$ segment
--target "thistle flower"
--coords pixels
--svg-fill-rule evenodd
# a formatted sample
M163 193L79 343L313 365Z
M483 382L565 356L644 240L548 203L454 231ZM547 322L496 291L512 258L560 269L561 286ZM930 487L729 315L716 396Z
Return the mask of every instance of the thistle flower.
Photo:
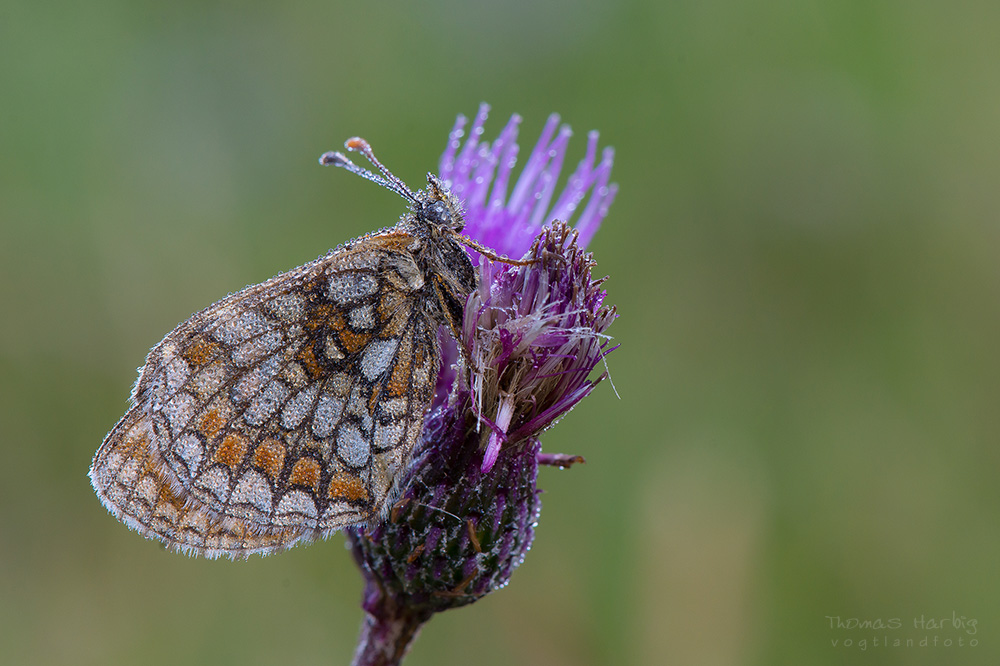
M398 664L422 625L436 612L466 605L507 584L531 545L541 506L536 481L539 463L567 467L582 457L541 453L538 435L589 394L606 373L591 381L590 374L613 348L604 332L616 316L614 308L604 306L603 280L592 280L593 260L583 249L596 231L614 197L617 187L608 183L614 153L608 148L597 163L597 132L589 133L587 154L551 206L571 131L553 114L508 197L508 187L517 155L518 116L514 116L492 144L480 141L489 107L482 105L463 146L466 119L459 116L441 160L440 177L465 206L466 234L500 253L533 260L529 265L516 266L479 259L479 289L468 296L462 330L463 357L451 337L442 335L444 362L434 403L401 486L405 489L385 524L349 531L351 549L367 581L363 604L366 616L354 664Z

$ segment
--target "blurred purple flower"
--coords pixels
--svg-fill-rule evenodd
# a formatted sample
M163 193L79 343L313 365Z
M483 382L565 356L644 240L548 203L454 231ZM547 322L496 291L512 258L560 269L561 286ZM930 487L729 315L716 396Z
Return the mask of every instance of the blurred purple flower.
M553 114L508 197L508 186L517 153L517 115L512 118L493 144L480 141L489 107L482 105L463 146L466 118L459 116L440 164L440 178L465 203L465 234L499 253L532 260L530 264L515 266L479 258L479 287L466 302L462 335L467 354L460 363L457 343L442 333L444 359L435 401L402 482L403 494L384 524L348 530L352 551L367 581L363 604L366 614L354 664L399 664L420 628L434 613L464 605L506 585L530 547L541 507L536 482L539 463L567 467L583 458L541 453L538 435L590 393L606 374L588 378L613 348L605 331L616 317L615 308L604 306L603 280L592 279L593 259L583 249L606 215L617 188L608 183L614 153L607 147L597 163L597 132L590 133L586 155L551 206L571 131Z

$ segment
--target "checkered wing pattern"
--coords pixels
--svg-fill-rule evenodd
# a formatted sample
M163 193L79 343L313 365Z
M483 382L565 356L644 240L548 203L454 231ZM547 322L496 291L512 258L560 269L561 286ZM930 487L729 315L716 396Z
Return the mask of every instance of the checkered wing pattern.
M90 476L99 496L113 514L134 529L182 551L208 556L267 553L345 526L379 520L394 499L399 471L408 461L431 400L440 363L437 333L440 316L432 316L422 273L409 250L414 236L396 229L363 237L313 262L221 300L180 325L150 352L132 395L133 407L108 435L95 457Z

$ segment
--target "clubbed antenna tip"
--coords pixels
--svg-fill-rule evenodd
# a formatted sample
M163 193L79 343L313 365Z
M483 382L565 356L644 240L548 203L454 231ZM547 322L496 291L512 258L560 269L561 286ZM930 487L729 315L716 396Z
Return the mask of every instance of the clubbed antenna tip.
M404 182L385 167L376 157L369 143L360 137L352 137L345 142L345 146L349 151L361 153L382 175L376 174L355 164L343 153L336 151L329 151L320 156L319 163L324 166L335 166L340 167L371 181L396 193L411 202L416 202L416 197Z
M333 151L329 151L320 156L319 163L324 166L346 166L350 161L346 156L339 152Z

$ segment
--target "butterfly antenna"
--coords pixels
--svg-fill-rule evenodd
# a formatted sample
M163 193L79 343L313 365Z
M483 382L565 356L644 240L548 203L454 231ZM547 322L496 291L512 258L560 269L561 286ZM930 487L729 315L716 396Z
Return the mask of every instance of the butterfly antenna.
M415 203L417 198L404 182L385 167L376 157L369 143L365 139L354 137L345 141L345 147L350 151L358 152L366 157L371 164L375 166L382 175L376 174L355 164L345 155L337 150L324 153L319 159L320 164L327 166L331 165L340 167L371 181L396 193L411 202Z

